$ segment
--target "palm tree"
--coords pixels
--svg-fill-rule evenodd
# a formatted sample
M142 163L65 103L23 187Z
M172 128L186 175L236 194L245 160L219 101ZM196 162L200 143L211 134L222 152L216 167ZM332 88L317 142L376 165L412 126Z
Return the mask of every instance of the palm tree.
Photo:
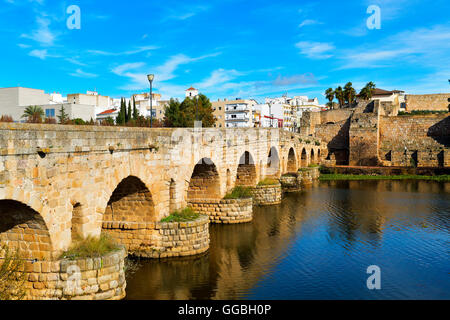
M23 113L22 118L27 118L27 122L32 123L41 123L44 116L44 112L42 108L39 106L33 105L35 106L28 106L24 111L24 115Z
M349 82L345 85L344 90L344 98L346 103L350 106L352 105L355 99L356 93L355 89L352 87L352 83L350 82Z
M365 87L361 89L360 93L360 97L365 100L369 100L372 98L373 92L376 87L376 85L372 82L368 82Z
M341 86L340 86L335 89L335 95L339 103L340 109L344 105L345 99L344 92Z
M335 93L333 89L332 88L328 88L325 92L326 99L329 100L328 106L332 107L334 96L335 98Z

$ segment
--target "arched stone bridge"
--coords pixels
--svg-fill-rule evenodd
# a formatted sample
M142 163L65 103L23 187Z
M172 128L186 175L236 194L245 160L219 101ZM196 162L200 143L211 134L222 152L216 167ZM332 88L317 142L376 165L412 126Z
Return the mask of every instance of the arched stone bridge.
M131 229L152 226L174 210L182 208L192 199L213 198L221 199L235 185L255 186L262 179L297 171L299 167L318 162L326 147L316 139L276 129L251 128L245 129L157 129L87 126L68 126L1 123L0 131L0 241L16 245L32 259L52 259L69 247L75 237L98 236L106 225L125 224Z

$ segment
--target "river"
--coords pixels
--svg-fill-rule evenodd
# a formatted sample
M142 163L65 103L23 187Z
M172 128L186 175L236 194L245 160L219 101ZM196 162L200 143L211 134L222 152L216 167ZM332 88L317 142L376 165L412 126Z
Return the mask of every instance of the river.
M254 220L250 223L235 225L210 225L211 240L210 250L202 256L167 260L139 260L139 270L127 276L127 299L450 299L450 183L423 181L335 181L318 183L300 192L286 195L281 204L276 206L254 208ZM368 290L366 283L368 277L367 268L373 264L380 268L381 290Z

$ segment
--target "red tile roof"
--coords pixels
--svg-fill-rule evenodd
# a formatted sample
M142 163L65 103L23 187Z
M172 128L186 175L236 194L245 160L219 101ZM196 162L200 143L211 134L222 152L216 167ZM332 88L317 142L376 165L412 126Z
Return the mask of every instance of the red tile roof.
M106 110L98 114L99 115L111 114L117 111L116 109L109 109L107 110Z
M198 90L196 89L191 86L189 89L188 89L184 91L189 91Z

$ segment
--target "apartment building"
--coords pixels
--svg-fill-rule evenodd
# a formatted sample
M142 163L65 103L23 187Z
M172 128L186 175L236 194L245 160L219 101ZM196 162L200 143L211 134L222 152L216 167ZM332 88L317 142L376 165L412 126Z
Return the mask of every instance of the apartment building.
M211 102L214 116L217 118L216 122L214 126L218 128L224 128L226 127L225 120L225 112L226 104L230 102L226 100L228 99L221 100L219 99L216 101Z
M249 100L245 99L237 99L235 100L231 100L226 102L225 107L225 124L227 128L239 127L253 127L253 108L258 104L254 99Z
M67 94L67 102L71 104L80 105L89 105L93 106L96 114L100 113L113 107L114 103L112 97L99 95L97 91L87 91L86 94L81 93Z
M141 116L150 117L150 102L149 98L150 94L149 92L142 93L131 95L131 104L133 104L133 99L134 99L136 107L138 111ZM152 116L157 119L162 120L164 117L164 113L165 107L168 103L168 101L161 101L161 95L157 93L152 93L152 103L151 107L152 111ZM128 101L127 104L128 106Z

